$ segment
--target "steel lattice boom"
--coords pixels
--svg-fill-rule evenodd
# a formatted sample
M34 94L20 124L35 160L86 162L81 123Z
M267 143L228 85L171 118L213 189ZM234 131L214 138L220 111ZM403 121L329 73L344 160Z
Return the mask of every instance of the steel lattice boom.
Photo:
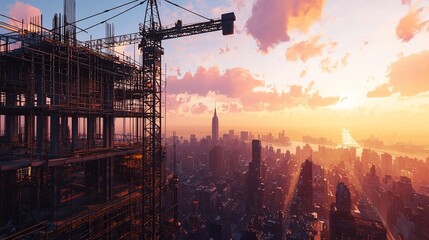
M222 30L223 35L229 35L234 33L234 25L235 17L234 13L223 14L220 19L212 20L194 24L183 25L179 19L173 27L163 28L161 23L160 16L158 9L158 4L156 0L147 0L144 23L140 25L139 33L135 33L115 36L101 39L97 39L85 42L88 47L94 48L99 50L110 47L131 44L138 44L143 54L143 63L142 65L144 86L143 103L143 161L142 166L143 192L142 239L161 239L163 235L161 223L166 219L163 215L163 188L165 184L165 180L163 177L165 169L165 150L162 144L162 99L161 58L164 52L161 41L164 40L188 36Z
M221 20L216 20L183 26L179 20L174 27L163 29L161 24L157 2L156 0L149 0L146 9L145 20L140 29L140 33L141 41L139 45L143 53L143 67L145 92L144 97L143 122L143 172L143 212L142 235L143 239L161 239L163 216L162 212L163 206L163 200L162 191L165 181L162 176L165 169L165 156L161 138L162 128L161 100L162 96L161 75L162 71L161 66L161 57L164 52L161 43L162 40L175 38L215 31L222 30L224 35L232 34L234 29L233 24L235 17L234 13L223 14ZM127 42L133 37L127 39L123 38ZM115 41L114 44L121 43Z

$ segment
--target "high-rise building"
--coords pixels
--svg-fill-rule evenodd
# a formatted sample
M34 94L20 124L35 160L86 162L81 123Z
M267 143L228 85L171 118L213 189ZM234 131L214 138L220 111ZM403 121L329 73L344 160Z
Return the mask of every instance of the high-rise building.
M242 141L244 141L248 140L249 136L249 133L246 131L241 131L240 133L240 137Z
M383 174L384 175L388 175L392 174L392 155L391 155L387 153L383 153L381 156L381 167Z
M307 159L302 166L301 173L302 180L302 184L300 187L299 191L302 202L303 208L303 210L307 212L311 212L313 209L313 192L312 179L313 163L311 160Z
M214 115L212 119L212 140L215 145L216 145L219 138L219 122L216 111L216 109L215 107L214 114Z
M209 153L209 170L216 176L220 176L224 174L225 172L225 162L223 156L222 147L220 146L215 146Z
M247 190L248 190L247 209L249 211L253 211L257 209L259 205L258 202L258 189L260 189L261 183L261 142L258 140L252 140L252 161L249 163L249 167L247 179Z
M366 219L353 215L351 211L351 202L350 191L348 187L342 182L337 185L336 194L336 202L331 204L330 213L330 240L349 239L378 239L383 240L387 239L387 230L380 221Z
M235 130L231 129L229 131L229 139L231 139L231 140L235 138L234 131Z
M252 162L249 164L249 168L250 168L250 164L252 165L252 168L248 170L251 171L251 175L253 175L257 177L261 177L261 141L259 140L253 140L252 143Z
M337 185L336 192L336 203L337 211L342 212L347 214L351 212L351 196L349 188L342 182L341 182Z

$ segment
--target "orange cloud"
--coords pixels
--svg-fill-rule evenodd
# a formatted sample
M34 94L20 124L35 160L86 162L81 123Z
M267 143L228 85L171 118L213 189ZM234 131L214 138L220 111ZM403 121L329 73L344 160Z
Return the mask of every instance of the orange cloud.
M320 93L313 93L309 99L308 97L307 104L308 106L313 108L318 107L328 106L330 105L334 105L341 99L338 97L323 97L318 94Z
M253 37L257 42L258 46L261 51L266 53L270 49L282 42L289 41L290 37L289 36L288 31L295 30L303 32L307 32L314 23L320 20L326 0L302 0L298 1L294 0L257 0L253 5L251 17L246 22L247 33Z
M24 20L24 28L27 28L28 24L30 21L30 17L38 17L42 14L41 10L29 4L23 3L18 1L8 7L9 9L8 14L10 17L20 21L20 22L9 20L8 21L9 24L19 27L22 27L21 20Z
M311 93L315 82L311 82L303 91L303 86L299 85L292 85L287 90L280 93L273 86L271 92L257 91L253 90L257 87L267 87L262 80L254 79L248 70L240 68L228 69L222 73L216 66L208 69L200 67L195 74L187 72L180 80L176 77L169 77L169 92L174 95L168 97L167 102L169 111L173 111L189 112L195 114L205 113L207 109L205 104L199 102L206 100L211 102L214 99L221 104L223 111L233 113L244 111L277 111L298 106L315 107L321 107L335 104L339 101L339 97L321 97L318 92Z
M321 60L319 64L319 66L323 72L327 73L331 73L335 71L340 67L344 67L348 64L348 60L350 56L350 53L347 52L341 59L337 59L337 60L330 58L332 57L327 57Z
M349 53L346 53L341 60L341 63L344 68L347 64L348 62L348 59L350 55Z
M377 87L373 90L368 92L367 95L367 97L372 98L383 97L387 97L391 95L392 95L392 93L388 84L384 84Z
M413 96L425 92L429 91L429 83L428 79L429 73L429 51L425 51L418 54L413 54L407 57L403 57L395 62L391 64L390 69L389 78L389 83L392 88L392 92L399 92L403 96Z
M168 89L170 93L185 93L204 95L211 91L223 95L230 97L239 97L242 92L248 92L253 90L253 89L264 85L263 81L254 78L251 74L249 70L242 68L234 68L225 70L223 73L216 67L207 68L199 67L195 74L187 72L180 80L175 76L170 76L168 79L169 82Z
M295 61L300 60L304 62L313 57L320 56L322 52L326 45L322 43L320 43L319 44L320 36L315 36L310 39L306 41L302 41L295 44L294 44L286 50L286 54L285 55L287 60L290 61Z
M311 26L321 18L323 10L326 0L305 0L301 1L291 0L291 3L293 7L293 12L289 13L291 14L288 19L288 27L292 30L298 30L303 32L307 32Z
M429 83L428 79L429 73L429 51L425 51L417 54L413 54L409 56L403 57L391 64L388 75L389 79L388 83L379 86L367 93L367 97L386 97L398 92L402 96L411 97L429 91Z
M409 11L405 16L401 18L396 28L396 34L398 38L404 42L408 42L409 41L417 34L427 25L428 21L422 21L421 18L421 13L423 10L423 8L418 8L412 7Z
M328 57L321 60L319 65L322 71L326 73L331 73L335 71L338 67L338 61L334 62Z

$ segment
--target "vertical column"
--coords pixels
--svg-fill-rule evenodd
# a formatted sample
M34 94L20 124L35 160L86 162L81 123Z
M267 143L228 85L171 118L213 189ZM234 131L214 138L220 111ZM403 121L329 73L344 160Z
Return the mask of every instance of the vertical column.
M112 200L112 190L113 178L112 180L113 174L113 163L114 159L112 158L106 158L108 159L103 159L99 161L102 163L101 169L103 169L103 191L105 195L105 201L109 201Z
M60 85L61 75L56 73L52 77L52 72L51 75L51 79L53 87L51 94L50 92L51 100L51 106L53 110L50 114L50 154L53 156L60 156L60 116L59 112L60 104L60 96L61 92ZM53 61L51 61L51 68L56 72L56 71L60 72L61 70L57 64L60 61L55 61L55 57L53 57Z
M114 141L114 115L110 112L113 112L113 77L106 75L102 77L104 85L103 108L104 111L109 113L103 116L103 139L104 147L113 147Z
M60 154L60 120L59 113L55 112L56 113L52 113L50 117L50 154L53 156L59 156Z
M33 143L35 131L34 130L34 120L35 120L33 112L31 110L31 112L25 115L25 120L24 139L24 143L27 144L27 148L29 149L29 153L32 154L33 148Z
M28 85L29 89L26 93L25 98L25 107L32 109L25 114L24 142L28 150L30 159L33 159L34 149L35 126L35 114L34 109L35 85L35 64L34 54L32 57L31 66L28 73L30 77L29 76L29 81ZM21 67L24 69L24 66Z
M77 114L73 114L72 117L72 152L77 150L78 148L78 141L79 143L78 135L78 131L79 121L78 116Z
M39 110L37 117L37 152L40 156L45 150L45 146L47 137L48 129L48 124L47 117L40 111ZM43 78L39 76L38 80L37 89L37 106L41 108L45 108L45 103L46 101L45 96L43 93Z
M42 185L43 179L43 175L40 173L42 172L40 167L32 167L31 171L32 173L32 178L31 178L34 185L31 189L31 195L33 200L31 204L32 204L32 208L34 212L35 212L33 216L37 219L40 218L40 214L41 202L42 201L41 196Z
M61 118L61 142L63 145L67 145L69 143L68 128L68 117L64 115L62 115Z
M51 205L50 203L51 211L51 220L56 221L58 217L58 210L60 202L60 198L61 188L60 183L62 167L53 167L51 168L50 169L51 173L50 184L50 189L49 194Z
M5 117L5 130L8 141L13 144L17 144L18 140L18 116L9 114L8 113ZM6 95L6 105L12 107L16 106L17 101L17 97L16 93L12 92L7 92Z
M12 170L8 171L4 171L0 173L2 178L1 183L2 184L0 188L1 189L0 193L1 204L0 215L2 220L11 220L19 222L19 206L18 191L16 175L16 170Z
M105 116L103 119L103 139L104 147L113 147L113 138L114 136L113 131L114 133L113 126L113 117L111 116Z
M94 115L90 115L87 119L87 132L88 144L88 148L92 148L95 147L95 143L96 127L96 119Z

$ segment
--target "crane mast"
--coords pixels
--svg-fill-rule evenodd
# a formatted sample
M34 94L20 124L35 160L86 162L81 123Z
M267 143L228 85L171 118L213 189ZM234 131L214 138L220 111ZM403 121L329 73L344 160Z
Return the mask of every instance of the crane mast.
M185 25L179 20L173 27L167 28L162 27L157 0L148 0L145 11L144 21L139 28L139 33L128 34L87 41L85 44L89 47L101 50L101 49L116 46L138 43L143 56L142 68L143 78L143 104L142 115L143 119L142 174L142 199L142 239L156 240L165 238L164 234L162 224L166 219L163 213L165 209L163 198L163 190L166 183L165 176L165 149L162 143L162 81L161 77L162 73L161 61L164 50L161 42L164 40L188 36L222 30L223 35L229 35L234 33L234 26L235 16L233 12L222 15L220 19L211 20L199 23Z
M161 136L162 130L161 101L162 97L161 84L161 57L163 53L163 49L161 45L161 40L156 38L156 32L161 29L161 23L156 0L149 0L146 7L144 22L140 28L141 42L139 46L143 54L143 64L142 62L144 87L143 92L143 140L142 187L143 191L142 200L142 239L161 239L161 224L163 220L162 211L162 189L164 185L162 174L165 167L165 156Z
M161 239L162 231L161 225L164 219L163 212L163 200L162 191L165 184L165 178L163 177L165 170L165 151L162 145L162 115L161 106L162 100L161 58L164 53L161 42L163 40L221 30L222 29L224 35L233 34L234 29L233 24L235 17L234 13L223 14L221 20L214 20L206 22L182 26L181 21L178 21L174 27L163 29L158 9L158 5L156 0L149 0L147 3L144 22L140 27L140 32L141 40L139 46L143 54L143 62L142 66L143 70L144 91L143 108L143 161L142 165L143 193L142 230L142 239Z

